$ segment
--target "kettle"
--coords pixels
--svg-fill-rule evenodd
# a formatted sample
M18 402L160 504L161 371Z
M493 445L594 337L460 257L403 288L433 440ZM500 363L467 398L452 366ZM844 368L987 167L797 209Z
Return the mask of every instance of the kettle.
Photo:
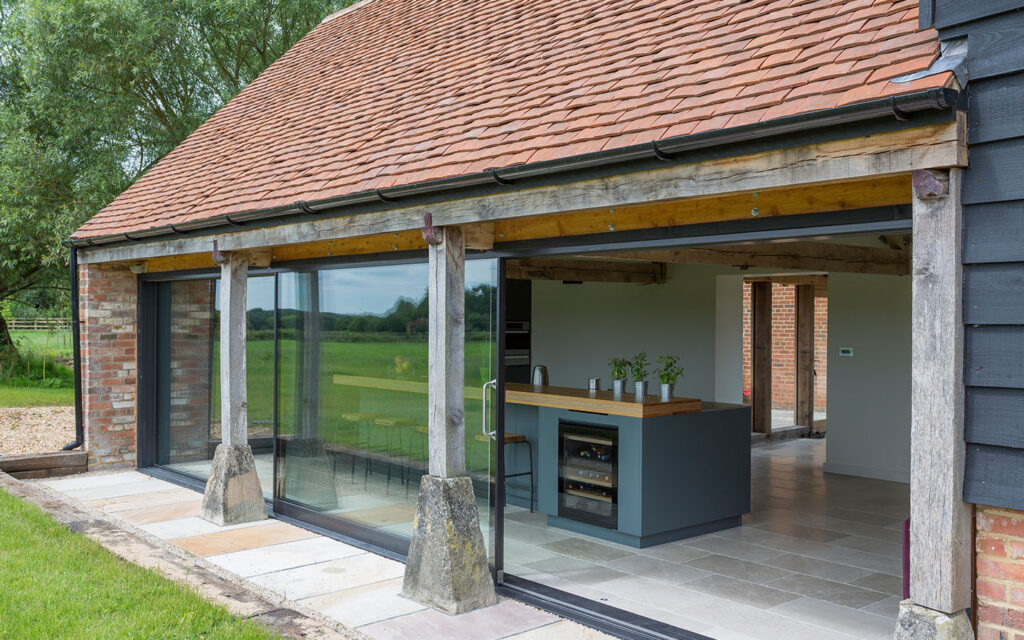
M543 365L537 365L533 368L532 379L532 384L535 386L547 386L549 381L547 367Z

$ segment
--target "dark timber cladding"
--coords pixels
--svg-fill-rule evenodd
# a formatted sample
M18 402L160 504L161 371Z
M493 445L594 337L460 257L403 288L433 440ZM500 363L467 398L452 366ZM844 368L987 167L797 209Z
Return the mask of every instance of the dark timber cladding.
M968 137L970 165L965 171L963 186L963 234L966 405L965 412L965 437L967 441L965 500L979 504L1024 509L1024 179L1024 110L1021 103L1024 88L1024 0L922 0L922 20L932 19L943 41L967 36L970 99Z

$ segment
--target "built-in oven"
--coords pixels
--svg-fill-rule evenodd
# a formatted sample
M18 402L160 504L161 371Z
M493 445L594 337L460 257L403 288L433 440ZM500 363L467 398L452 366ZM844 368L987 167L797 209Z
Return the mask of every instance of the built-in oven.
M612 529L617 529L618 475L618 432L616 428L599 426L559 420L559 493L558 516Z

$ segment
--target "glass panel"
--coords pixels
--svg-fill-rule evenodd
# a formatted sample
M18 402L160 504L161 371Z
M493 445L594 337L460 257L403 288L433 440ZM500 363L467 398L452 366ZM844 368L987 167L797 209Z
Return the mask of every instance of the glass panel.
M288 273L279 275L278 394L278 497L377 531L402 546L411 533L420 476L427 472L427 434L428 424L427 265L422 263ZM494 296L496 265L492 262L467 267L467 398L466 413L467 465L481 498L482 524L488 529L493 447L481 431L481 385L493 377L495 353Z
M158 284L157 381L157 463L204 479L208 477L210 464L216 445L220 443L219 280L189 280ZM248 439L256 458L257 470L266 496L270 498L273 446L273 335L274 277L254 276L247 281L247 359Z

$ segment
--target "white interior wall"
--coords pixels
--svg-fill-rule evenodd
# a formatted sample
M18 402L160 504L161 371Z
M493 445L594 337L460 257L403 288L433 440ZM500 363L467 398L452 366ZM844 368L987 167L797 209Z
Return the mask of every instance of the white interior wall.
M742 334L743 326L743 275L719 275L716 279L716 321L715 344L715 401L738 404L742 402L743 374L742 370L743 354Z
M732 269L701 265L669 265L667 282L657 285L610 283L563 284L556 281L533 281L532 308L531 364L547 365L551 385L585 388L589 377L601 377L603 388L610 388L609 358L628 357L644 350L653 363L657 355L665 353L679 355L686 374L676 385L675 395L708 399L716 398L716 276ZM652 368L649 393L656 393L659 381Z
M825 471L905 482L909 481L910 459L911 377L911 279L907 277L868 275L831 274L829 278L828 393L828 415ZM854 349L851 357L838 355L844 346Z

